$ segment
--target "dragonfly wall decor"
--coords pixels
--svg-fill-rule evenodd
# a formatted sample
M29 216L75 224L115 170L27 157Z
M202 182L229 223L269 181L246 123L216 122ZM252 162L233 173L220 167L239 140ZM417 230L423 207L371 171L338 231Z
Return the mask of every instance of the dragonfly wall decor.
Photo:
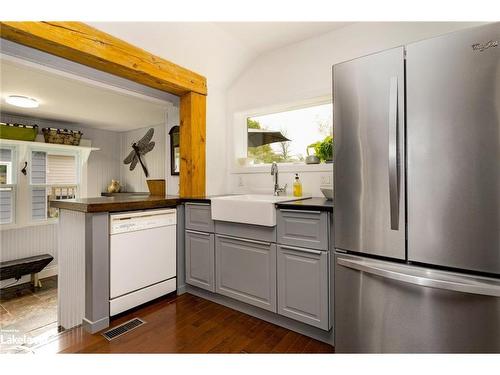
M154 134L154 128L150 128L144 136L144 137L137 142L134 142L131 146L132 150L128 156L123 160L124 164L130 164L129 170L131 171L135 169L137 163L140 163L146 177L149 177L149 173L141 157L152 150L155 146L155 142L151 140Z

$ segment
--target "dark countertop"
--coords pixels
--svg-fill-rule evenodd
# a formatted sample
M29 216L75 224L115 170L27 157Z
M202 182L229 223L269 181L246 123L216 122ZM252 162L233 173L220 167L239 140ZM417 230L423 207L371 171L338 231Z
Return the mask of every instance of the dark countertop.
M152 196L145 192L143 193L102 193L103 196L98 197L74 199L54 200L49 203L51 207L89 213L104 212L116 212L134 210L154 209L161 208L171 208L185 202L191 202L210 203L210 196L193 196L180 198L179 196Z
M205 195L201 196L192 196L182 197L175 196L176 197L178 198L180 202L191 202L210 203L212 197L216 197L216 195L212 196L208 196ZM151 194L148 192L127 192L111 193L103 192L102 191L101 196L106 197L112 197L139 196L148 196Z
M276 208L282 208L300 210L315 210L333 212L334 204L332 200L328 200L325 198L318 198L312 197L314 198L306 198L301 200L295 201L284 202L276 203Z
M112 212L147 209L164 208L176 207L180 202L179 196L168 196L164 197L160 196L128 195L118 196L110 196L89 198L58 200L51 201L49 206L57 208L89 213L102 212Z
M117 212L135 210L155 209L162 208L171 208L186 202L191 202L210 203L211 198L216 196L190 196L186 197L170 196L151 196L146 192L142 193L103 193L103 196L99 197L74 199L54 200L49 203L51 207L89 213L104 212ZM305 198L301 200L277 203L276 208L285 208L301 210L316 210L333 212L333 201L329 201L324 198Z

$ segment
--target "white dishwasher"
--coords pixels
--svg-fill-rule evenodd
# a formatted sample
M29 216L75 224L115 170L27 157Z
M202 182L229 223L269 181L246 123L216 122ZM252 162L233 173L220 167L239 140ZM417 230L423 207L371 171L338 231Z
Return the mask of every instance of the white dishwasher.
M176 290L176 209L163 209L159 210L138 211L110 214L110 315L112 316Z

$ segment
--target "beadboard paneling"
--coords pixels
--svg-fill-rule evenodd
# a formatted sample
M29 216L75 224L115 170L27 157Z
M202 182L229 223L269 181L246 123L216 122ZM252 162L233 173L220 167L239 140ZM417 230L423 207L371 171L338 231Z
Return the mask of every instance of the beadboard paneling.
M65 210L60 210L60 219L58 225L59 236L58 243L59 258L58 293L58 321L61 326L67 329L74 327L82 323L85 312L85 214L80 212Z
M146 179L147 179L139 163L137 165L133 171L128 170L130 165L123 164L123 160L132 150L131 145L135 142L139 141L145 134L150 127L149 127L121 133L121 175L120 182L124 191L135 192L147 192L148 190ZM154 131L153 141L155 142L155 148L144 156L143 160L149 172L149 179L165 179L165 144L166 136L165 125L158 125L153 127Z
M7 261L15 259L43 254L51 254L55 259L47 266L49 267L57 263L57 224L49 224L20 228L16 229L0 230L0 261Z

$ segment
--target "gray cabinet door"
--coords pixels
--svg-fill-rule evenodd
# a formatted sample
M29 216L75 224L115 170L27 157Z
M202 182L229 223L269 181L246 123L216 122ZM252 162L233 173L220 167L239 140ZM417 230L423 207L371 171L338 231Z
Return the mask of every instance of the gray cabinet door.
M204 203L185 203L185 224L186 228L192 230L196 231L209 232L214 232L214 223L211 217L211 208L210 204Z
M216 292L221 294L276 313L276 244L237 238L221 235L216 235Z
M209 233L197 232L186 230L185 235L185 249L186 279L186 283L214 292L215 290L214 274L215 262L214 235Z
M278 243L283 244L300 247L324 250L328 250L328 239L329 235L328 220L328 212L296 210L284 209L279 209L277 213L277 229Z
M328 331L331 327L329 316L329 252L291 247L278 245L277 261L278 299L278 313L282 315Z

